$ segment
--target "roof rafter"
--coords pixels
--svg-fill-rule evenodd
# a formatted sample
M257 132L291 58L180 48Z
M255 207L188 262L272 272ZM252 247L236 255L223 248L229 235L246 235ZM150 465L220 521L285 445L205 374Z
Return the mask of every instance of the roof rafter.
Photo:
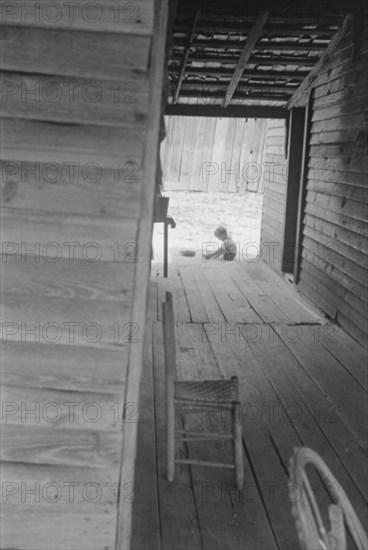
M249 34L243 51L238 62L238 64L235 70L226 93L223 103L223 107L226 108L229 104L233 96L238 83L242 75L246 65L250 58L254 48L268 17L269 13L268 11L261 11L258 16L256 21Z
M174 96L174 102L176 103L179 97L181 84L185 73L185 69L189 54L190 47L192 42L195 35L196 27L200 14L200 9L198 9L195 14L191 29L191 31L186 45L185 50L184 56L177 84Z

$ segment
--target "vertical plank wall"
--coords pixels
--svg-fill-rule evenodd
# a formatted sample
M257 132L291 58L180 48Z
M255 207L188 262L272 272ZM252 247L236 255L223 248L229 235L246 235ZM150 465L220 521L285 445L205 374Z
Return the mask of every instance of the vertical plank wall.
M58 0L50 5L46 2L11 2L11 9L3 11L1 41L2 101L1 124L2 247L3 399L11 405L3 422L2 481L14 485L5 505L2 537L3 547L48 549L115 548L118 516L117 489L120 481L124 425L122 419L127 382L129 354L138 357L142 342L149 259L139 247L145 239L149 248L153 198L153 177L149 182L144 167L155 163L156 150L151 164L144 145L151 124L148 107L150 97L149 64L152 40L155 3L142 0L112 4L106 0L100 0L85 11L81 2L71 12L66 3ZM45 498L42 489L51 481L64 491L60 499ZM127 464L133 483L135 450L132 446ZM73 500L67 490L72 482L77 484ZM43 406L50 402L56 404L48 416ZM40 491L40 500L32 492L23 494L21 488ZM73 417L65 403L77 403ZM90 493L82 492L89 483L93 485ZM120 498L129 498L129 490L120 493ZM93 490L100 491L100 498L93 499ZM160 95L162 79L154 93ZM94 403L88 412L83 406ZM133 288L139 279L140 289ZM156 108L159 112L160 96Z
M303 247L299 288L325 312L361 343L367 346L367 333L368 304L367 293L368 269L367 259L368 249L367 226L367 170L368 90L367 85L368 61L367 27L357 45L356 59L353 59L352 37L350 33L343 39L339 47L313 84L315 97L311 128L309 165L303 235Z
M262 168L264 187L261 233L262 258L275 270L280 272L282 265L282 253L284 233L284 222L286 198L287 180L287 160L285 154L286 127L285 120L277 119L267 121L264 159Z
M161 152L162 164L164 168L164 180L173 188L178 188L193 191L203 191L242 192L247 191L263 192L263 178L255 165L262 166L266 125L266 120L262 119L166 116L167 136L162 145Z

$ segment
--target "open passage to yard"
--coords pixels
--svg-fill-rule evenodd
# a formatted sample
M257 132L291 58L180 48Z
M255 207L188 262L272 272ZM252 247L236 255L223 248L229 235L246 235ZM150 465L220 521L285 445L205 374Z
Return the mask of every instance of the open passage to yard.
M196 250L196 258L184 258L183 261L201 261L202 244L208 242L219 242L214 235L214 231L218 225L225 225L232 238L242 249L248 243L260 244L260 233L263 196L252 193L242 194L230 193L209 193L176 191L164 192L170 198L168 214L176 221L176 229L169 229L169 261L181 259L180 250ZM157 223L154 227L153 243L154 253L154 261L162 262L163 252L163 223ZM247 249L249 258L256 256L257 246L249 246Z

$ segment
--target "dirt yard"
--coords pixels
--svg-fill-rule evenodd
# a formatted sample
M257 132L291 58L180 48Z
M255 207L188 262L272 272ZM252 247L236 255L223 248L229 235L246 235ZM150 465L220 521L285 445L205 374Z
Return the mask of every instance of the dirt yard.
M195 258L184 258L183 261L202 261L202 243L210 242L219 243L213 233L218 225L224 225L228 230L233 240L243 246L247 243L260 243L260 236L262 201L263 196L252 193L245 194L207 193L173 191L165 193L170 199L168 215L176 221L176 229L169 229L169 259L177 261L181 258L180 251L185 250L193 250L197 252ZM163 224L157 223L154 227L153 245L154 249L154 261L161 262L163 258Z

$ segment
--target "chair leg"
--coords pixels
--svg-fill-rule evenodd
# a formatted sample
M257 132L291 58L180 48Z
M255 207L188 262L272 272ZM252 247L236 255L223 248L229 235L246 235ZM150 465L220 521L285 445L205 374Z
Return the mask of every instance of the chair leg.
M171 395L167 395L167 409L166 413L167 443L167 477L168 481L172 482L174 478L175 472L175 407L173 399L170 399Z
M242 426L240 416L240 403L236 403L233 410L233 425L234 447L234 459L236 479L236 485L238 490L242 490L244 485L244 466L243 457L242 434Z

